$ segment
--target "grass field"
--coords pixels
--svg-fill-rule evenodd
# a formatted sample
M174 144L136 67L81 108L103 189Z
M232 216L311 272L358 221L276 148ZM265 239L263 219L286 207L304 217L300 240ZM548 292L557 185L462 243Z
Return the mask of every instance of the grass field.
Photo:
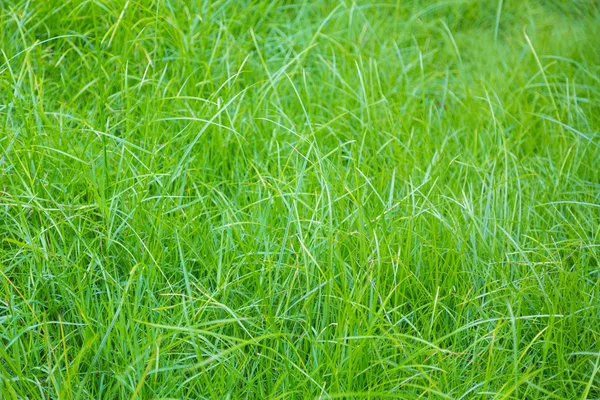
M596 0L378 1L3 0L0 7L0 399L384 399L600 399L600 5Z

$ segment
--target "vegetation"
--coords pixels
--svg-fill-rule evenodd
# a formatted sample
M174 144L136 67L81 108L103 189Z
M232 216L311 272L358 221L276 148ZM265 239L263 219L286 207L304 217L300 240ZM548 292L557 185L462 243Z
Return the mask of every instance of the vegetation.
M27 0L3 0L0 9L0 398L9 399L228 399L389 398L600 399L600 6L596 0L448 1L384 0L373 1Z

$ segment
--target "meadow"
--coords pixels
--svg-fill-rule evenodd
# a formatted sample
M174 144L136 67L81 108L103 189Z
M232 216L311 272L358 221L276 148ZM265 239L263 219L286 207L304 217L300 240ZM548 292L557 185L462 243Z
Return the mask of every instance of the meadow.
M321 0L2 0L0 8L0 399L600 399L600 4L594 0Z

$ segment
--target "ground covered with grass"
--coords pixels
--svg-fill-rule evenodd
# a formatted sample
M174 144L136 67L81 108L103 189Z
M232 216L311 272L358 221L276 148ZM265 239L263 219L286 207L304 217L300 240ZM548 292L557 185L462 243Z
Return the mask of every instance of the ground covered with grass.
M600 10L595 0L449 1L191 1L173 0L7 1L0 6L0 399L103 399L132 398L223 399L398 398L589 399L600 397Z

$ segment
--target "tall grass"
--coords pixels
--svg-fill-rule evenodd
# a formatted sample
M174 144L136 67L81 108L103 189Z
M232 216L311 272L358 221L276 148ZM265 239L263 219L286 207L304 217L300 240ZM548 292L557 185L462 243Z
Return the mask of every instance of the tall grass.
M451 1L362 1L5 0L0 3L0 393L2 399L167 399L444 398L453 399L600 399L600 9L595 0Z

